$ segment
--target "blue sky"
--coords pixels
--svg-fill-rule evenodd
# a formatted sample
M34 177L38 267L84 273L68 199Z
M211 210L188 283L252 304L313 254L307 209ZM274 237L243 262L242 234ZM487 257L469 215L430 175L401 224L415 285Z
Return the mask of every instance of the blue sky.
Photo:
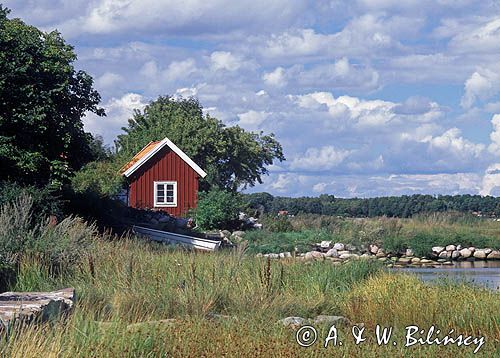
M197 96L207 112L230 125L239 125L246 129L274 133L283 146L287 160L270 167L270 175L252 190L294 196L328 193L341 197L363 197L420 193L500 195L500 2L463 0L361 0L357 1L221 0L206 1L138 0L16 0L3 3L12 10L11 15L45 30L58 29L75 48L79 58L77 65L93 76L108 114L104 119L91 116L84 118L86 129L112 142L135 108L141 108L159 95Z

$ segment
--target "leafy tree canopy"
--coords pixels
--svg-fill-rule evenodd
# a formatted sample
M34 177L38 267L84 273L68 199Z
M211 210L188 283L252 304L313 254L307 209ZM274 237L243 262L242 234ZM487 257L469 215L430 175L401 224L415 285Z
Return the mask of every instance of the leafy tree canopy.
M232 127L227 127L219 120L208 115L204 115L200 104L196 98L182 99L175 99L170 96L160 96L157 100L153 101L142 111L135 111L133 118L129 120L128 127L122 129L126 132L118 137L116 144L119 158L123 162L129 161L131 157L152 140L161 140L166 136L178 146L201 167L208 173L204 181L200 182L201 189L218 188L234 191L243 187L252 186L257 182L262 183L261 177L268 173L266 166L272 164L275 159L285 160L281 146L272 135L265 135L261 133L247 132L238 126Z
M75 70L73 64L76 58L73 48L67 44L57 31L46 33L26 24L19 19L8 19L9 10L0 5L0 168L0 180L12 180L25 184L45 185L49 183L58 185L65 181L72 171L78 169L87 162L93 159L93 151L90 146L92 136L84 131L81 119L87 110L100 115L105 115L103 109L98 107L100 96L92 87L93 83L91 76L84 72Z

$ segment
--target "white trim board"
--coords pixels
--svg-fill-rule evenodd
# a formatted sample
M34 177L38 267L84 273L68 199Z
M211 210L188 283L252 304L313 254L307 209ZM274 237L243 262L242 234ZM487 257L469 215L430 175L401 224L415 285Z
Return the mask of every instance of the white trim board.
M162 141L158 143L155 147L122 174L127 177L129 177L138 169L164 147L167 146L178 155L185 162L203 178L208 174L204 171L190 158L179 148L172 142L166 137Z

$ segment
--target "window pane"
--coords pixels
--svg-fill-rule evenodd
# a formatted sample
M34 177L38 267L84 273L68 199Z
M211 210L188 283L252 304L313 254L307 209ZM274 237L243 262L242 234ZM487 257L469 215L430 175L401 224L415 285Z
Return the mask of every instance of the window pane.
M171 203L175 202L174 201L174 197L172 196L167 196L166 198L166 202Z

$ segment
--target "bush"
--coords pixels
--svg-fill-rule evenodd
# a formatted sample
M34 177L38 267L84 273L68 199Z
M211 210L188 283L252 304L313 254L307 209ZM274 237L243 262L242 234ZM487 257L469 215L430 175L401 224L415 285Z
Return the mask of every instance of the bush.
M195 214L196 220L196 224L203 229L226 229L236 227L238 220L238 214L242 205L241 196L237 193L216 189L207 193L201 192Z
M94 226L89 226L80 219L75 217L69 217L56 224L46 219L40 222L33 222L32 215L33 200L29 196L23 195L15 200L2 206L0 210L0 263L7 267L16 267L23 255L33 255L45 260L52 266L61 266L75 261L89 249L97 232Z
M23 196L29 196L31 201L31 212L34 221L40 221L50 215L62 216L62 203L59 197L47 187L23 186L17 183L4 181L5 182L0 182L0 207L13 202Z
M103 161L99 162L92 162L84 166L82 169L75 173L71 183L74 191L80 193L92 191L101 196L113 196L119 193L123 186L123 179L119 173L117 165L113 162L109 161Z
M294 230L292 224L288 218L289 217L283 216L270 216L266 215L261 219L264 229L270 232L289 232Z

